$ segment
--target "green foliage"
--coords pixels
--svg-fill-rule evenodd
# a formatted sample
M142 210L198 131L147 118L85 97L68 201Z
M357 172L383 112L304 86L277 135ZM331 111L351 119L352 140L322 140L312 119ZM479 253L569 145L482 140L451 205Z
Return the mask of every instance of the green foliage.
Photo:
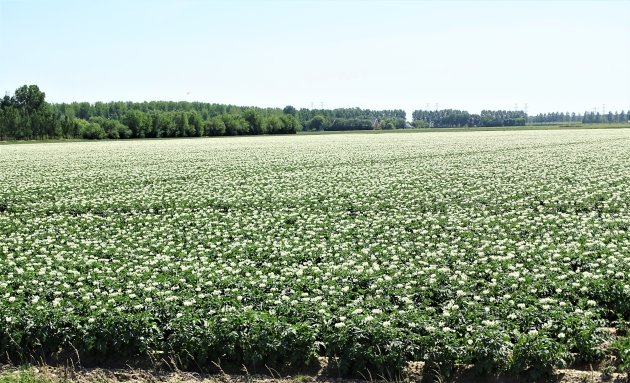
M511 353L513 345L510 338L509 334L493 329L488 329L485 331L481 331L475 338L470 340L469 347L469 362L473 364L476 372L481 375L495 375L509 370Z
M264 119L263 123L267 132L273 134L295 134L296 132L301 130L301 126L299 122L296 117L287 114L287 115L274 116L270 116Z
M214 117L206 121L204 125L204 134L207 136L218 136L225 135L226 131L226 126L222 118L218 117Z
M225 135L242 135L250 133L249 127L249 123L241 115L235 114L227 114L222 116L222 119L225 126Z
M151 121L148 115L142 111L136 110L129 110L125 115L122 120L123 124L129 127L132 133L132 136L138 138L143 138L150 129L151 125Z
M45 93L40 91L37 85L24 85L16 89L13 99L14 104L17 108L25 110L28 112L41 110L45 105Z
M200 114L196 111L193 111L188 114L188 121L190 128L189 133L190 137L195 136L199 137L204 135L204 122Z
M299 121L295 116L291 115L284 115L279 117L281 118L283 124L283 128L280 133L285 134L294 134L302 130L302 129L301 125Z
M524 112L520 111L490 110L483 110L480 115L471 114L466 111L448 109L444 110L436 110L432 111L426 110L415 110L412 115L414 122L421 121L430 127L439 128L446 127L444 128L463 127L478 127L518 126L525 125L527 121L527 116Z
M342 376L365 377L382 377L391 380L402 375L408 361L417 351L416 336L412 333L398 327L384 326L362 326L358 324L347 325L343 322L338 322L325 331L323 339L326 355L334 361L339 372ZM340 324L345 324L341 328Z
M518 372L524 371L533 378L552 375L554 368L558 368L567 367L572 361L572 357L564 345L546 336L540 334L536 331L528 334L521 335L517 340L514 346L512 357L512 368Z
M416 120L411 124L416 128L428 128L430 127L429 123L424 120Z
M619 371L628 373L630 377L630 336L623 336L615 339L611 346L611 348L616 359L615 363Z
M622 110L621 113L615 112L616 113L609 112L608 114L602 115L598 112L585 112L582 117L581 122L586 124L593 123L627 123L630 118L626 112Z
M303 129L314 131L328 130L337 131L384 129L405 129L407 125L405 110L375 110L356 108L318 109L297 109L290 105L283 108L262 108L195 102L152 101L148 102L79 102L55 104L46 104L45 95L36 85L24 85L16 90L14 96L5 96L0 102L0 141L61 138L83 138L74 120L79 119L98 123L106 133L107 138L193 137L223 135L293 134ZM413 126L418 128L431 127L452 127L519 126L527 123L566 122L600 123L626 123L629 115L623 111L603 115L585 112L584 116L566 113L550 113L529 117L519 111L485 110L478 115L464 111L448 109L431 111L413 111ZM214 118L221 118L223 126Z
M406 121L403 119L397 119L389 118L387 119L382 119L378 121L377 121L376 125L377 129L387 130L400 129L405 129L406 127Z
M13 97L5 96L0 104L0 139L8 138L21 139L30 139L34 138L41 139L59 135L58 125L53 111L45 101L45 94L35 85L24 85L16 90Z
M528 117L528 121L532 123L538 124L553 123L569 123L582 122L583 116L575 114L577 113L551 112L553 113L541 113L537 115Z
M342 375L397 378L408 361L422 361L440 377L452 376L461 365L471 365L480 374L522 373L542 376L574 360L581 364L611 361L627 369L627 304L630 300L629 226L630 166L628 130L543 131L488 136L475 133L285 136L267 140L256 137L228 137L216 140L116 141L46 145L3 145L0 152L0 311L0 358L23 360L75 357L104 364L111 356L124 360L173 359L181 368L210 369L213 362L267 371L265 365L305 365L316 356L329 356ZM82 135L98 126L105 135L119 127L116 119L94 116L88 121L75 117L75 108L63 112ZM150 135L157 134L154 125L173 126L179 111L147 111ZM224 115L244 125L242 115L227 112L208 118L203 132L225 134ZM292 115L274 114L260 118L279 132L298 126ZM617 340L602 330L616 327ZM115 113L104 103L98 113ZM189 126L194 112L187 112Z
M284 129L284 124L282 119L278 116L270 116L266 118L265 117L264 122L265 130L271 134L277 134L281 133Z
M331 124L335 120L354 120L371 121L385 119L406 120L406 114L404 110L375 110L355 108L339 108L337 109L300 109L298 113L301 122L304 127L308 126L308 122L317 116L320 116Z
M327 123L325 118L324 117L320 115L316 115L311 119L307 122L307 129L313 131L317 131L324 130L325 127Z
M102 117L91 117L89 121L98 124L104 130L106 138L113 139L120 139L131 138L133 133L130 128L120 122L116 120L109 119Z
M244 365L259 371L267 371L265 365L273 367L289 366L300 367L313 363L316 356L316 337L310 326L299 324L295 325L282 321L267 314L249 312L240 317L231 316L216 320L199 320L192 322L186 319L173 321L170 326L172 331L167 340L170 349L176 350L176 359L184 369L195 366L209 365L213 362L218 362L225 366L240 367Z
M336 131L364 130L371 130L376 126L373 120L355 118L351 119L340 119L342 118L333 120L330 126L326 127L325 130Z
M36 373L32 369L26 368L19 371L6 371L0 372L0 383L55 383L58 381Z
M79 119L76 119L75 122L80 137L86 139L102 139L106 137L106 132L99 124L95 122L91 122Z
M243 113L243 118L246 120L250 127L250 133L255 135L260 134L266 134L266 127L264 123L263 119L260 113L255 109L246 109Z
M604 351L602 346L608 339L606 331L597 326L597 324L577 318L573 318L564 322L565 328L573 334L566 343L570 350L576 354L579 362L588 363L594 363L600 361L604 356Z
M297 117L298 112L295 107L289 105L284 108L283 109L283 114L290 115L296 117Z

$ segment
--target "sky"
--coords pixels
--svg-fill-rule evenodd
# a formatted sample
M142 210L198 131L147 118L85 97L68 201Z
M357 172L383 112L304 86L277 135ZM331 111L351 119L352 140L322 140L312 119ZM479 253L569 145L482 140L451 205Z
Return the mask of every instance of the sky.
M406 1L296 0L292 1L112 0L0 0L0 90L12 92L23 84L38 84L49 102L183 100L266 107L358 107L374 109L405 109L409 116L414 109L461 109L476 113L484 109L526 110L530 113L630 110L630 1Z

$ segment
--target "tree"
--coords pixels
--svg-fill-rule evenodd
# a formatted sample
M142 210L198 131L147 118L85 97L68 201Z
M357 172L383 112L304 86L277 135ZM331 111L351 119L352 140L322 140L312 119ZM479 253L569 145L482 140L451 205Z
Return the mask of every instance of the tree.
M83 102L76 104L75 102L76 108L76 117L86 120L87 120L94 115L94 112L91 106L88 102Z
M81 138L88 139L101 139L105 138L106 134L103 128L99 124L95 122L91 122L81 119L76 119L75 122L77 124L79 133Z
M394 120L390 119L383 119L379 121L378 120L377 126L379 129L386 130L391 130L395 129L395 127Z
M415 120L417 121L413 121L412 125L416 128L429 128L429 126L427 122L423 120Z
M250 133L255 135L267 133L263 121L263 119L258 111L252 108L243 111L243 118L248 122L250 129Z
M175 115L174 120L177 132L176 135L182 137L189 137L191 132L194 132L194 128L191 130L188 120L188 112L180 112Z
M353 118L336 118L330 125L326 127L326 130L337 131L360 130L373 130L373 125L372 120L367 119Z
M136 138L143 138L149 129L151 125L151 121L147 114L139 110L129 110L123 119L123 123L130 128L132 132L132 136Z
M46 108L45 93L41 92L37 85L23 85L16 90L11 100L12 104L17 110L20 117L20 127L16 138L43 138L49 134L48 127L51 122L50 111Z
M265 124L267 132L271 134L279 134L283 132L284 130L284 123L282 119L278 116L277 115L273 115L266 118L265 119Z
M288 105L283 108L283 114L290 115L294 116L295 118L297 116L297 112L296 108L290 105Z
M247 121L240 115L236 114L227 114L222 116L223 121L225 126L225 131L227 135L243 135L249 133L249 125Z
M224 122L222 118L217 116L218 117L213 117L206 121L204 125L204 134L207 136L220 136L225 135L226 131L226 127Z
M204 135L204 130L203 121L199 112L195 111L190 111L188 117L188 122L190 126L190 135L199 137Z
M289 114L286 114L279 117L282 121L284 126L283 126L281 133L288 134L294 134L301 130L301 125L298 119L294 116Z
M20 118L18 109L13 105L8 96L5 97L0 105L0 141L13 138L14 139L20 137L19 126L20 128Z
M14 105L18 108L25 109L32 112L33 111L40 110L45 104L45 93L40 91L37 85L23 85L15 91L13 99L14 99Z
M103 129L106 137L110 139L130 138L132 134L131 129L119 121L103 117L92 117L88 122L97 123Z
M307 122L307 126L308 130L314 130L318 131L323 130L326 123L326 121L324 117L320 115L317 115Z

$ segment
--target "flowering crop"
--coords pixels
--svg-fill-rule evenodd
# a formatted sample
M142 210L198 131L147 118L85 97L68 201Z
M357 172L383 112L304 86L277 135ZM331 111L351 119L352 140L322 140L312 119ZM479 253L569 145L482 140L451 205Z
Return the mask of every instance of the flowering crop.
M423 360L446 371L459 364L473 364L482 372L552 368L576 362L594 362L605 357L611 330L630 319L630 130L604 130L338 135L11 145L0 146L0 354L18 360L72 350L99 360L112 356L130 359L168 355L183 367L207 367L213 362L252 366L309 364L317 354L337 357L344 374L368 369L379 374L397 372L410 360Z

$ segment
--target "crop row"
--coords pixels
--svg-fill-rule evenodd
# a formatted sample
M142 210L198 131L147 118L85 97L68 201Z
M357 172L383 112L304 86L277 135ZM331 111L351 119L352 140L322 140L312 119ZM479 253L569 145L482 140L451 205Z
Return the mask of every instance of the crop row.
M630 366L630 342L625 334L630 316L630 138L627 130L601 130L305 136L17 145L0 146L0 353L15 361L77 353L97 363L113 358L172 360L181 368L207 368L214 362L226 365L246 365L266 371L265 365L306 365L320 355L337 358L342 374L372 373L395 377L408 361L422 360L448 374L458 365L473 364L482 373L510 371L550 372L554 367L614 360L621 369Z

